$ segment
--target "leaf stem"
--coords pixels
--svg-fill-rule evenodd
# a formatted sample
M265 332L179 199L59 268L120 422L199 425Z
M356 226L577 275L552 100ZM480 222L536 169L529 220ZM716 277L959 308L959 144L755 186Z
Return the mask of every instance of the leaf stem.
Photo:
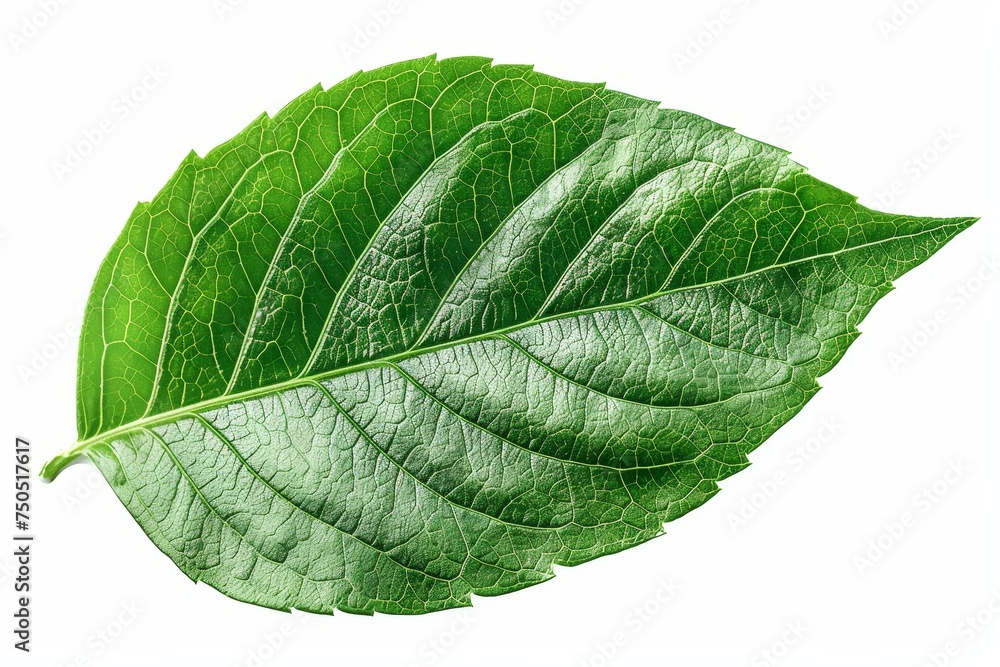
M42 480L46 483L52 482L64 469L72 465L81 461L86 451L93 443L88 441L79 443L73 448L68 451L54 457L44 464L39 473Z

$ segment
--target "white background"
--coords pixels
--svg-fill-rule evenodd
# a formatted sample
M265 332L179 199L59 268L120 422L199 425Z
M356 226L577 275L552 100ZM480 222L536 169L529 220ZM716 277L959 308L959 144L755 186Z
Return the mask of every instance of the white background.
M400 0L400 11L353 54L343 48L389 0L369 0L344 6L303 0L65 1L47 18L41 0L5 0L0 15L4 135L0 229L2 339L0 439L27 436L33 441L35 466L74 443L75 332L91 279L136 202L153 197L191 147L202 155L264 111L273 112L318 81L330 86L354 71L423 55L488 55L503 63L534 63L540 71L571 79L609 82L609 86L701 114L783 147L820 178L857 194L870 206L897 180L900 194L881 203L893 212L984 218L898 284L863 324L864 333L803 412L753 455L754 466L724 483L719 497L669 526L666 536L627 552L567 570L548 583L505 597L475 600L475 608L420 617L287 615L234 602L204 585L193 585L149 541L92 468L79 465L34 490L33 653L12 650L12 560L5 546L0 557L2 664L70 665L243 665L356 664L387 665L541 664L586 665L923 665L953 640L958 654L937 664L988 665L1000 657L1000 616L985 610L979 631L962 624L1000 594L1000 452L998 446L996 329L1000 290L989 263L1000 251L995 194L997 179L995 10L986 1L846 0L720 0L677 2L510 0L493 5L445 0ZM59 178L54 167L107 117L112 129L80 164ZM967 468L929 508L913 498L946 475L952 462ZM888 548L870 568L857 565L879 538ZM914 523L894 539L885 529L908 513ZM684 67L676 59L694 39L704 46ZM657 600L661 579L681 588L668 602ZM744 526L732 524L746 501L758 506ZM811 441L818 453L802 466L793 457ZM783 472L787 477L770 499L759 491ZM928 336L920 326L937 315L943 322ZM917 167L911 158L926 151L933 164ZM166 74L160 82L143 78L148 67ZM788 623L806 628L799 638L785 631ZM632 610L646 605L645 621Z

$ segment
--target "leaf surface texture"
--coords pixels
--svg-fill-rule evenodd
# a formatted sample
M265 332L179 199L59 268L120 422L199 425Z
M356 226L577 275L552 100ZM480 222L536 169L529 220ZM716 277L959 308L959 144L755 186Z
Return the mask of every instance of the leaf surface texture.
M470 604L470 594L497 595L550 579L553 564L573 565L645 542L717 492L717 482L748 465L747 455L803 407L858 334L857 325L896 278L926 259L974 220L894 216L863 208L855 198L810 176L782 151L690 113L662 109L654 102L477 58L426 58L358 74L329 89L315 88L201 158L191 153L156 198L137 207L98 273L81 337L78 395L79 447L48 465L48 478L80 452L94 461L149 538L185 572L232 597L267 607L316 611L420 613Z

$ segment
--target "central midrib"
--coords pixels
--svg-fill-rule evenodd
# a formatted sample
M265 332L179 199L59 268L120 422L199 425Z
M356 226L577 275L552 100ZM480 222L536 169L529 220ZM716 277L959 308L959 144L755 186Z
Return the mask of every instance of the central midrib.
M294 377L284 381L240 392L225 394L209 399L136 420L80 441L66 456L81 454L91 446L137 429L154 427L193 413L200 414L211 409L313 384L322 381L395 363L441 350L493 339L534 325L565 318L571 318L596 312L630 308L669 293L661 292L631 301L593 307L526 321L510 326L423 348L409 350L312 375Z
M738 275L690 286L679 286L627 301L571 311L529 320L502 328L420 349L406 351L354 364L315 375L291 378L285 381L233 394L225 394L128 423L78 442L74 448L49 462L41 472L43 478L52 479L67 465L93 446L138 429L148 429L193 414L200 414L212 409L316 383L329 379L391 364L442 350L492 339L542 323L581 316L597 312L628 309L672 293L695 289L701 289L742 279L761 273L801 263L838 255L881 244L924 235L937 231L932 229L871 242L835 251L775 264Z

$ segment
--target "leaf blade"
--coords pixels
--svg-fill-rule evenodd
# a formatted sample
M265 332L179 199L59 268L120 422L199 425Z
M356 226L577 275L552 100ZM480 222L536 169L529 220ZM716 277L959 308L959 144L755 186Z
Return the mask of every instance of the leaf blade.
M555 564L575 564L639 544L661 533L663 525L714 496L718 481L748 465L747 454L802 408L857 335L856 325L901 274L919 264L974 220L892 216L863 209L854 198L809 176L783 152L691 114L661 110L645 100L482 61L424 59L353 77L326 92L315 88L272 119L263 117L201 164L191 156L152 204L140 206L100 272L81 342L80 431L83 447L153 542L187 574L239 599L285 610L416 613L469 604L471 594L500 594L546 580ZM140 301L156 313L131 315L121 340L108 341L108 325ZM228 159L241 161L213 186L197 175ZM151 380L151 332L163 329ZM336 109L337 141L328 141L330 113Z

